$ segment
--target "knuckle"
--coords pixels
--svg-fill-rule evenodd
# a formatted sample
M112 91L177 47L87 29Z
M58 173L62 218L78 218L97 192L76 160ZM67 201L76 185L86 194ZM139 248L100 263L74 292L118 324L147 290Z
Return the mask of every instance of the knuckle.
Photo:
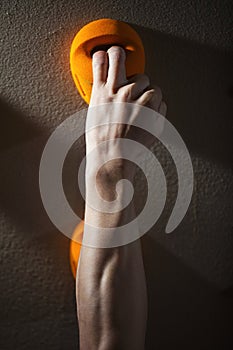
M141 79L145 84L145 85L149 85L150 84L150 80L148 76L146 74L142 74Z
M139 83L143 83L143 85L147 85L147 87L150 83L149 77L146 74L140 73L135 75L130 79L130 81Z
M125 88L119 90L119 92L120 96L123 101L126 101L131 98L131 89L128 88L126 89L127 88L123 89Z
M133 75L130 80L130 81L135 82L141 79L143 79L141 78L145 75L141 73L139 73L134 75Z
M155 93L159 100L162 100L162 96L163 98L162 93L162 89L161 91L160 87L156 86L155 89Z

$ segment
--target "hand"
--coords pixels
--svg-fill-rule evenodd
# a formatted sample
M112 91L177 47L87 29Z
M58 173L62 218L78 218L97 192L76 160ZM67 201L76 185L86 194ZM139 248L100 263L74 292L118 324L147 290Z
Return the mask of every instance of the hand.
M113 46L107 51L97 51L93 56L93 86L90 107L102 105L101 109L96 110L101 111L97 117L95 108L90 108L87 117L87 123L93 124L96 117L99 121L107 124L97 128L86 135L86 143L87 151L95 147L101 142L109 140L115 140L114 145L111 141L110 147L105 147L105 154L111 155L112 159L120 157L120 139L125 138L130 138L148 147L154 142L154 137L127 123L137 118L137 108L132 109L134 113L129 114L129 110L122 104L107 104L111 102L126 102L148 107L165 116L167 108L162 98L162 94L159 87L150 88L149 78L143 74L138 74L127 80L125 68L125 52L121 47ZM110 170L114 174L118 167L124 168L125 162L119 159L111 162L103 168L109 172ZM163 127L163 119L158 117L156 121L156 128L162 131ZM122 123L115 125L110 123L115 113ZM103 155L97 154L97 159ZM137 157L137 153L133 156ZM92 168L95 165L91 164Z
M113 102L123 102L136 103L140 105L144 105L153 109L164 116L166 115L167 107L164 101L162 101L162 93L160 87L149 88L150 84L149 78L144 74L138 74L127 80L126 76L125 63L126 54L123 48L116 46L112 46L107 52L103 51L98 51L93 54L93 86L90 107L104 103Z

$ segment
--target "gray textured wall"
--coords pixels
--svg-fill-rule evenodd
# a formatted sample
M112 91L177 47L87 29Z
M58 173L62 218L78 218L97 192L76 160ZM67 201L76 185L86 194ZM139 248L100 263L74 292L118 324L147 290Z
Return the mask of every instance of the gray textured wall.
M232 170L232 100L233 96L232 75L232 1L198 1L170 0L152 1L88 0L84 2L71 0L3 1L1 3L0 32L1 57L0 104L1 119L0 136L0 208L0 350L78 349L78 335L75 310L74 285L69 266L69 240L56 230L47 217L40 199L38 184L38 168L42 150L49 133L67 117L85 106L75 88L69 69L69 50L74 35L85 23L98 18L109 17L126 21L134 25L142 37L145 45L147 57L147 71L153 82L161 86L168 105L168 117L180 132L191 153L195 175L195 190L189 211L181 224L172 235L166 236L163 231L176 194L177 186L176 174L169 164L167 156L160 156L167 175L169 194L165 210L160 220L143 240L143 246L149 294L149 314L147 340L147 349L231 349L231 320L233 267L232 260L233 251L232 224L233 215L232 196L233 185ZM76 170L74 164L75 151L66 161L64 179L67 195L77 211L81 210L81 203L73 193ZM144 190L142 184L137 193L138 199ZM79 157L83 155L83 148L79 146Z

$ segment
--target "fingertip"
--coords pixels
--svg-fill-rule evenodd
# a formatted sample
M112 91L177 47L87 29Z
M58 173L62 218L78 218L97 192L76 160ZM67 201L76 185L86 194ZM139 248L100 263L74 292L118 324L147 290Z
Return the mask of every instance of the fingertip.
M151 89L146 91L137 99L137 103L141 105L146 105L152 98L155 92L155 90L153 89Z
M92 61L93 79L93 83L102 83L106 81L107 74L108 56L106 52L107 51L99 50L94 53L92 57Z
M96 63L100 63L105 62L105 61L107 57L107 52L103 50L101 50L94 52L94 54L92 56L92 62Z
M107 54L109 55L113 55L113 57L117 60L122 59L120 60L125 60L126 58L126 53L124 49L120 46L119 46L114 45L112 46L107 50Z

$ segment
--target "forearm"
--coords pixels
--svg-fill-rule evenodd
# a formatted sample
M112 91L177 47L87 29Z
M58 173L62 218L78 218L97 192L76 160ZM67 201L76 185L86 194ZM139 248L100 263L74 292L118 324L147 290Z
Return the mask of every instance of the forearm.
M141 115L139 106L146 106L164 115L166 114L166 105L162 100L162 94L160 89L150 89L150 81L146 75L140 74L127 78L125 66L126 53L123 48L113 45L106 52L102 50L95 52L92 58L93 74L93 82L90 108L87 115L86 132L86 152L90 159L91 149L96 151L90 163L87 158L86 175L86 199L92 199L95 180L93 176L98 164L104 164L106 159L118 159L113 168L109 162L106 166L105 170L97 180L98 189L101 195L109 204L112 210L111 214L105 214L106 210L102 210L102 200L97 198L94 203L97 210L91 208L86 201L84 235L77 275L77 300L81 350L112 350L116 349L123 350L144 350L144 345L147 314L147 303L146 286L140 241L137 237L138 232L137 221L133 220L134 226L127 225L123 233L132 234L135 239L132 243L107 245L116 248L93 248L85 244L89 237L99 240L105 230L98 227L108 228L119 243L119 232L116 228L132 221L135 215L133 204L126 206L124 210L118 210L122 203L129 203L124 196L129 194L127 184L123 183L119 190L119 200L114 202L116 193L115 188L117 175L124 175L125 169L130 170L127 174L130 180L134 169L125 167L125 163L121 162L124 155L133 162L141 157L142 151L141 147L128 148L124 140L131 139L148 147L154 142L154 137L142 136L134 129L137 119ZM134 109L129 108L129 103L134 104ZM102 127L92 128L97 125ZM126 155L130 152L130 158ZM115 119L116 123L112 123Z
M144 349L145 332L147 313L147 307L146 286L140 241L139 239L132 243L114 248L94 248L83 246L79 263L79 267L77 279L77 300L80 335L80 344L81 350L91 349L104 349L108 350L115 349ZM118 227L133 219L135 214L133 203L120 212L105 215L97 211L93 211L87 204L85 214L85 220L94 225L105 227ZM121 171L122 167L114 167L114 177L108 172L101 173L97 181L97 186L102 196L107 200L113 200L115 196L114 190L116 181L124 175ZM93 184L92 171L87 171L86 184L86 196L91 195ZM132 182L131 172L127 172L128 177ZM84 228L84 235L89 233ZM124 186L121 191L124 193Z

